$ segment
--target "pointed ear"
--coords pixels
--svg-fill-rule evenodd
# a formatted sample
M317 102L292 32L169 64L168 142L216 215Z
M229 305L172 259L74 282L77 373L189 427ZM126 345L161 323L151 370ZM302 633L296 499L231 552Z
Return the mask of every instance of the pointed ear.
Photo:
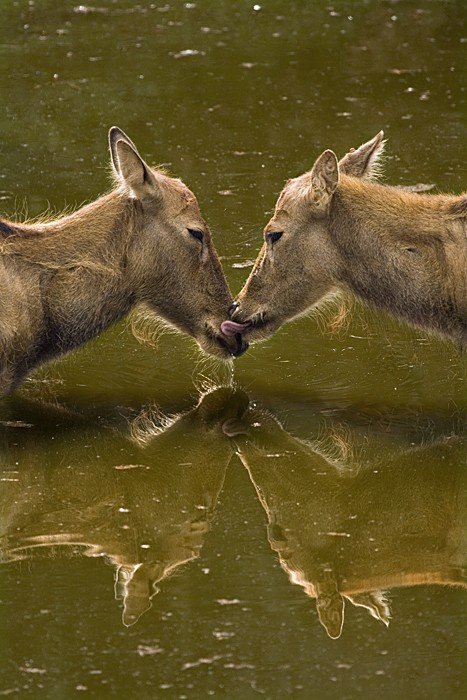
M356 594L351 596L345 596L353 605L366 608L372 617L381 621L387 627L389 624L391 616L391 611L383 591L372 591L367 593Z
M316 602L317 611L320 622L324 627L329 637L333 639L337 639L341 636L344 619L344 598L338 592L328 595L318 595Z
M362 145L357 149L353 149L346 154L339 162L339 169L341 173L351 176L361 178L370 178L378 175L379 158L383 152L385 143L384 138L384 132L380 131L373 139Z
M309 175L309 194L315 203L323 207L327 206L338 185L339 179L339 173L336 155L330 150L325 150L316 161Z
M128 627L133 625L145 612L151 608L151 598L160 591L154 584L162 577L163 572L158 564L140 564L135 566L131 572L127 570L126 575L127 579L124 583L122 594L124 605L122 617L123 624Z
M159 189L155 176L149 167L140 156L134 144L124 132L117 127L112 127L109 132L109 145L112 164L115 174L119 181L132 191L135 196L141 199L145 197L156 195Z
M131 578L132 568L123 565L119 565L115 573L114 584L114 592L116 600L122 600L125 595L125 589L127 581Z

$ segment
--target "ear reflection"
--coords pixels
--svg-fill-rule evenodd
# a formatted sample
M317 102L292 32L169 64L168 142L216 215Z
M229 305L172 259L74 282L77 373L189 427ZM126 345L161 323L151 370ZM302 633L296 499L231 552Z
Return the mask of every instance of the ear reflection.
M2 481L0 562L66 553L107 559L115 569L115 597L122 601L124 626L133 625L151 606L151 601L171 574L199 556L213 522L227 467L246 469L268 519L268 539L290 581L301 586L307 596L315 601L318 619L333 640L342 635L346 606L363 607L370 616L387 626L391 617L389 598L390 590L417 585L466 585L464 565L466 546L465 514L464 445L458 437L449 437L406 450L398 439L387 435L385 430L364 434L350 419L344 424L328 419L324 426L312 416L308 425L320 438L310 443L293 436L269 413L253 406L244 392L224 387L208 391L192 410L169 419L153 409L143 411L129 426L130 439L99 428L70 427L55 436L52 450L50 437L39 429L32 450L15 435L0 455ZM4 421L7 432L19 429L19 421Z
M370 450L352 445L351 430L329 424L327 435L321 434L319 442L307 443L292 436L267 412L251 411L249 415L250 430L246 438L238 437L239 456L247 470L268 518L268 539L290 581L301 586L307 595L315 600L319 620L330 638L337 639L342 633L346 603L365 608L370 615L388 626L391 615L387 594L393 589L417 585L466 585L464 563L466 543L462 497L465 492L464 466L465 452L461 439L453 437L416 449L404 450L379 439Z
M73 438L67 433L62 443L56 441L56 453L50 450L49 440L34 449L34 462L23 468L13 467L2 498L3 522L1 545L3 562L56 553L65 547L74 554L106 558L115 568L115 595L123 601L123 623L127 626L134 624L151 606L151 600L164 580L182 565L198 557L212 522L228 464L235 448L223 430L224 424L231 425L241 418L248 405L247 395L229 388L218 388L205 395L194 409L161 425L152 410L139 417L129 429L138 446L116 436L103 437L102 430L81 432ZM14 447L2 456L11 466L19 461Z

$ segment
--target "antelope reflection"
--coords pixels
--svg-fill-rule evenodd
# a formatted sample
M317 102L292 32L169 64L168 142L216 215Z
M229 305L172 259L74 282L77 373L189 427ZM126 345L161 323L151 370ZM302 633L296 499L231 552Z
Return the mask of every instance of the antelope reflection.
M463 463L465 459L462 442L457 438L449 438L437 443L398 453L383 445L368 460L360 453L358 462L352 458L351 442L337 433L334 442L340 449L331 456L316 443L307 443L292 437L270 414L252 411L248 421L248 436L237 435L240 458L248 472L268 519L268 537L271 548L278 553L280 563L292 583L300 585L308 596L315 599L319 620L333 640L341 636L346 601L364 608L375 618L388 626L391 615L386 591L396 588L423 584L466 585L464 570L466 547L464 516ZM333 436L330 428L326 441L329 447Z
M103 441L101 432L79 437L79 446L73 450L68 443L57 453L56 464L50 456L50 442L41 450L35 450L35 461L25 469L7 467L3 480L1 553L4 562L37 556L43 549L53 554L65 546L72 552L94 557L103 556L115 566L115 596L123 600L123 623L127 626L134 624L151 606L151 597L160 590L156 587L180 566L198 557L205 537L210 528L228 464L233 453L231 444L221 428L244 413L249 399L242 393L221 387L204 396L196 408L177 419L159 435L151 415L140 416L131 428L141 447L133 449L132 464L122 464L122 455L129 452L128 443L116 436ZM15 465L18 456L12 448L8 464Z
M272 415L254 406L243 392L221 387L206 394L194 409L165 424L154 414L143 414L131 425L132 443L117 434L106 438L101 430L65 434L64 441L56 440L55 456L47 439L29 452L14 443L4 453L0 553L4 562L64 551L94 557L105 557L115 568L115 593L123 602L123 624L132 626L149 607L159 584L182 565L198 557L212 523L228 465L235 452L246 469L267 516L269 542L291 582L299 585L316 604L319 619L331 639L341 636L346 602L362 607L387 626L391 615L386 593L395 588L425 584L465 586L464 568L466 545L464 523L463 443L455 436L404 451L399 442L377 434L377 439L364 441L364 448L355 452L359 430L347 423L344 433L331 421L318 441L308 443L290 435ZM30 461L24 468L25 454Z

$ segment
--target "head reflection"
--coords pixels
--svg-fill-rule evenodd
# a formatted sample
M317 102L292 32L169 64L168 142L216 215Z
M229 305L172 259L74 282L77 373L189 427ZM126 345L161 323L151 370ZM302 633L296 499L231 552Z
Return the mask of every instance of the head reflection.
M329 424L316 442L306 442L292 437L270 413L251 410L248 417L249 435L236 437L240 458L248 472L268 519L268 539L290 581L301 586L309 597L315 599L318 618L330 638L337 639L342 633L346 603L365 608L371 616L387 626L391 617L388 596L391 589L423 584L466 585L464 570L466 541L462 501L465 452L460 438L450 437L416 448L404 449L379 439L372 450L356 450L348 427Z
M226 435L249 404L246 395L228 388L217 388L204 395L194 409L165 421L155 410L144 411L130 426L132 442L113 436L106 442L101 433L81 435L74 449L67 440L55 463L50 463L50 454L47 450L25 469L16 472L2 497L3 523L1 545L3 562L44 554L53 555L65 546L74 554L106 558L115 568L115 594L123 603L123 623L127 626L134 624L151 606L151 599L159 590L160 584L178 568L199 556L205 535L209 531L228 465L233 453L233 445ZM131 463L121 463L124 453L132 455ZM12 465L16 459L10 454Z
M319 621L333 640L342 634L346 604L364 608L372 617L387 626L390 619L389 594L392 589L418 585L465 585L464 465L465 451L459 437L445 437L408 448L382 430L357 442L358 431L350 422L344 425L331 421L314 428L320 439L308 443L293 436L271 414L253 405L244 392L221 386L204 394L192 410L168 419L153 409L144 411L130 425L131 440L99 429L78 429L77 434L66 433L51 452L48 438L29 451L15 439L0 455L2 470L0 561L6 562L64 551L108 560L115 568L115 595L123 604L123 625L132 626L151 606L151 600L171 574L200 555L206 534L210 531L228 465L236 453L231 468L245 467L267 516L269 542L291 582L300 586L315 602Z

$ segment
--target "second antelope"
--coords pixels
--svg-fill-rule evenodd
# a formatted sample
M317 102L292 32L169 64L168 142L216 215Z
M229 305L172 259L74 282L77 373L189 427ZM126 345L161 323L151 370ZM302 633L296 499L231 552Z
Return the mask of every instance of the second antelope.
M383 144L383 131L373 139L345 155L339 162L334 152L327 150L317 159L311 171L287 182L276 204L275 211L264 232L264 242L253 269L235 304L231 308L231 318L222 325L225 334L243 332L248 340L259 341L271 336L282 324L308 311L326 297L341 292L349 292L365 302L410 324L442 335L461 345L467 344L467 254L466 250L467 196L417 194L400 188L381 185L371 181Z

